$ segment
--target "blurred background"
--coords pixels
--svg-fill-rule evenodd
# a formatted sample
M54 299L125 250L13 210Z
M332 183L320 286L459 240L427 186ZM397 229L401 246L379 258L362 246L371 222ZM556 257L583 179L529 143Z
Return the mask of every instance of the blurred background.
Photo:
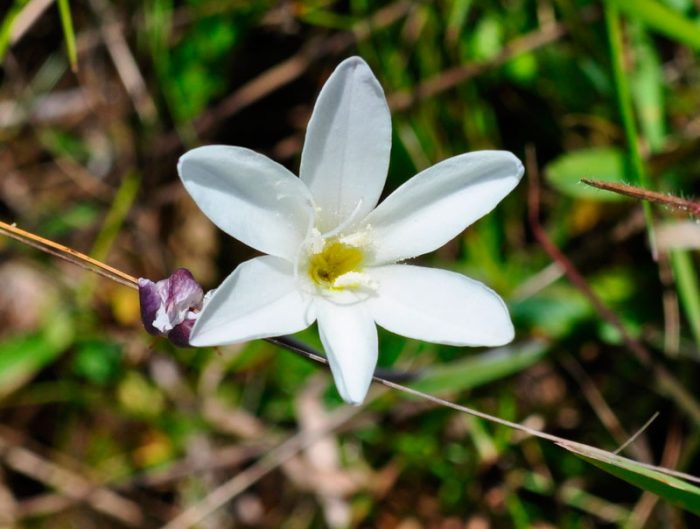
M497 350L446 347L380 332L380 366L422 374L413 386L489 413L613 451L657 412L659 416L624 454L632 458L700 474L700 399L697 395L700 353L700 293L697 282L698 223L683 213L641 203L579 183L581 177L633 183L689 199L700 188L700 2L692 0L443 0L437 1L5 0L0 7L0 219L77 249L137 277L160 280L184 265L209 289L255 252L217 230L195 206L177 179L176 160L190 147L215 143L245 146L265 154L297 172L306 124L320 87L341 59L357 53L369 63L384 88L392 110L394 138L387 193L419 171L449 156L478 149L510 149L527 164L524 181L498 208L445 247L418 262L464 273L491 286L508 302L518 335L511 346ZM379 386L360 409L343 406L325 369L262 341L216 349L179 349L142 331L136 292L0 235L0 527L44 528L188 527L442 529L537 528L697 528L694 516L610 475L558 447ZM317 332L312 328L298 337L318 349ZM312 445L307 435L320 427L329 434Z

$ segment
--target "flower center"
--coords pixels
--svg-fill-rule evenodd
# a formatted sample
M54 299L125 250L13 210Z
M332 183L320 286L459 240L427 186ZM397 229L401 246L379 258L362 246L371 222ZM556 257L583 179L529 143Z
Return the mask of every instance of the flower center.
M323 288L340 289L352 286L353 281L347 282L339 279L349 274L357 275L364 260L364 253L360 248L340 242L336 239L331 239L326 241L321 251L310 256L308 271L310 277L315 284Z

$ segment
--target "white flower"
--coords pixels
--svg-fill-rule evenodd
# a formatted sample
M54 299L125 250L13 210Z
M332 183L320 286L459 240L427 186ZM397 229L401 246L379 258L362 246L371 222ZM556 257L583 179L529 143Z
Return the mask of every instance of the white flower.
M407 337L451 345L501 345L513 340L513 328L503 299L481 283L454 272L396 263L437 249L488 212L517 185L524 171L521 162L508 151L484 151L458 155L417 174L376 207L387 176L391 143L391 116L381 87L364 60L354 56L340 63L321 91L309 123L301 159L300 178L267 157L241 147L208 145L183 154L177 167L184 185L204 213L225 232L267 255L244 262L219 286L194 326L189 342L196 346L221 345L299 332L318 320L320 336L340 395L349 403L361 404L367 392L378 359L377 325Z

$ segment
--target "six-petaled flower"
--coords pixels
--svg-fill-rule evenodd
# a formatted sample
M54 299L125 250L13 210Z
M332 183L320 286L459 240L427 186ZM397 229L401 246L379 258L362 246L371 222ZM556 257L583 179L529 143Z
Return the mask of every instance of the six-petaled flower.
M340 64L323 87L310 119L301 158L300 178L269 158L242 147L207 146L188 151L179 161L178 170L185 187L204 213L225 232L265 254L240 264L218 288L195 322L189 341L196 346L222 345L298 332L316 322L340 396L354 405L363 402L377 362L378 344L376 325L404 336L443 344L496 346L512 341L513 329L507 309L500 297L481 283L454 272L398 263L439 248L489 211L518 184L524 169L516 156L504 151L473 152L449 158L411 178L377 206L387 176L391 143L391 116L381 87L364 60L353 56Z

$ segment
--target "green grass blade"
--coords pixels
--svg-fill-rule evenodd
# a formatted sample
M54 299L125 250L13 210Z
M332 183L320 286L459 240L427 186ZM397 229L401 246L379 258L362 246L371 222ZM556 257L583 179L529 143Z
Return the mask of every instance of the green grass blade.
M615 476L639 488L653 493L679 507L690 512L700 515L700 488L681 479L646 467L635 461L599 449L573 442L556 443L586 461Z
M124 222L135 200L141 184L140 174L133 172L127 173L115 195L110 208L106 215L100 230L90 252L90 256L100 261L106 261L109 253L120 232ZM85 303L92 295L96 283L97 275L87 275L77 295L80 303Z
M692 259L692 255L687 251L679 250L670 251L671 260L676 281L677 280L679 296L693 335L696 343L700 348L700 288Z
M74 334L73 323L65 312L55 311L47 321L43 329L33 333L11 338L0 344L0 399L4 397L23 386L42 369L50 364L64 352L72 342Z
M633 105L627 75L624 66L624 55L622 35L618 10L615 5L613 0L608 0L605 9L605 17L609 38L611 59L619 109L621 116L631 164L631 173L634 178L634 184L650 189L649 181L639 149L639 138L633 112ZM653 227L652 206L647 202L642 203L650 247L653 255L656 255L656 247Z
M653 30L694 49L700 51L700 26L657 0L608 0L627 16L639 20Z
M630 45L633 49L635 60L635 67L630 77L631 81L632 95L636 106L642 136L646 141L652 152L659 152L665 148L666 139L665 85L663 67L658 53L651 37L642 24L634 23L629 25Z
M28 2L28 0L15 0L15 1L5 15L0 26L0 62L2 62L9 46L12 36L12 28L17 17Z
M135 172L131 172L126 174L114 198L110 209L105 217L104 222L91 251L91 257L102 261L106 259L110 250L135 199L141 184L140 176Z
M67 56L73 72L77 72L78 66L76 40L72 20L69 2L68 0L58 0L58 7L66 45Z
M539 341L534 341L516 348L504 347L488 351L480 355L472 356L453 362L441 365L437 365L429 369L421 379L411 384L411 388L430 393L442 394L456 392L474 388L516 373L530 366L542 358L547 350L546 344Z
M644 137L653 153L660 152L666 144L665 108L664 95L664 80L661 62L651 40L642 26L638 24L630 28L637 66L636 71L632 77L633 90ZM700 348L700 292L691 254L683 250L671 250L670 255L680 300L696 344Z
M545 166L545 175L549 184L563 194L576 198L589 200L617 202L627 200L624 196L608 193L602 193L597 189L581 184L581 178L586 178L613 183L625 183L631 179L631 170L627 155L621 148L611 147L595 147L563 153Z

